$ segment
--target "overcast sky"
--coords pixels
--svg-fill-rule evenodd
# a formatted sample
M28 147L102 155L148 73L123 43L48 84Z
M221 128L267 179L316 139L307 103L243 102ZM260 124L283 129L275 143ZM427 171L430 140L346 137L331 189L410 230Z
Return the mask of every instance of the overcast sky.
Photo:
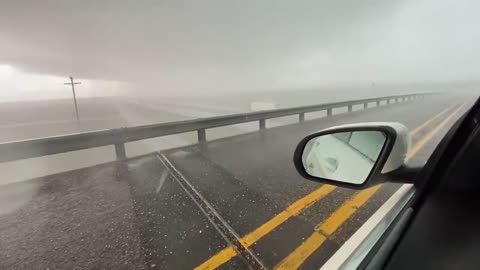
M7 96L4 89L24 90L49 89L71 74L93 84L98 91L133 88L137 91L149 90L168 95L192 93L203 91L237 91L241 89L286 88L293 87L357 84L462 80L477 80L480 74L480 31L479 0L346 0L284 1L280 0L156 1L137 0L133 1L83 1L0 0L0 98ZM30 74L43 74L48 76L34 76Z

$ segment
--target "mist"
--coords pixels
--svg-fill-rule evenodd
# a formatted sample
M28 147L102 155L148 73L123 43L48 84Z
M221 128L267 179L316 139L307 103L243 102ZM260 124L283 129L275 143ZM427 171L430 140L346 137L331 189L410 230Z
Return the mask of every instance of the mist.
M153 94L163 96L199 96L220 93L225 94L243 92L289 90L287 89L395 85L414 85L418 83L476 82L480 74L480 57L477 49L480 44L480 33L475 30L480 20L476 14L480 7L479 1L441 1L429 0L403 1L345 1L145 1L30 1L20 0L0 2L0 64L9 65L24 73L63 77L73 75L84 80L111 82L116 90L108 89L109 93ZM106 84L91 92L101 95Z

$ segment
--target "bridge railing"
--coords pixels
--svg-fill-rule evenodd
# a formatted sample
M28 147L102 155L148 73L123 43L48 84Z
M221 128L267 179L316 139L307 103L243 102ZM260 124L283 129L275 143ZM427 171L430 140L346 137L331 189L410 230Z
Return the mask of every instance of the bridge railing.
M329 117L333 115L333 109L344 107L348 107L348 112L352 112L353 106L363 104L364 109L368 108L369 103L376 103L376 106L380 106L382 101L386 101L386 105L391 103L391 101L402 102L422 98L428 94L412 94L408 95L389 96L315 105L245 113L173 122L97 131L65 135L20 141L9 142L0 144L0 162L4 162L30 158L110 145L114 145L117 160L122 160L126 158L125 143L152 138L188 132L196 131L198 136L198 143L204 143L207 141L206 134L206 129L256 121L259 121L259 129L266 129L266 119L295 115L299 115L299 122L305 121L305 114L313 112L326 111L326 116Z

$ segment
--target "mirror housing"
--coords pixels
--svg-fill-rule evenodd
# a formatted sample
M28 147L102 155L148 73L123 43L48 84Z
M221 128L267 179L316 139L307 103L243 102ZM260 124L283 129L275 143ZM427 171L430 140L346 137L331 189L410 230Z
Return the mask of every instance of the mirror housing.
M418 170L414 168L409 168L404 165L406 155L410 148L411 140L407 127L400 123L390 122L371 122L365 123L351 124L331 127L309 135L300 141L296 149L294 155L294 163L297 170L304 178L321 183L357 189L361 189L376 185L385 182L396 182L411 183L415 174ZM357 132L366 132L364 131L376 132L380 132L384 134L385 138L383 146L376 160L372 160L374 163L370 172L363 182L353 182L348 179L329 179L309 174L306 169L304 164L305 156L304 151L307 144L311 144L311 141L326 135L339 135L340 133ZM349 170L348 166L352 166L351 170L356 170L355 166L348 164L343 167L344 170Z

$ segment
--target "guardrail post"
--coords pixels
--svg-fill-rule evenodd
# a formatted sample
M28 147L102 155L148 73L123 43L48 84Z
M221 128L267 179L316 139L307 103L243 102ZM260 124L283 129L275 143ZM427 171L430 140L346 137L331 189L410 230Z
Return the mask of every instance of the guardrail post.
M260 119L259 122L259 128L261 129L265 129L266 128L266 124L265 119Z
M390 99L387 99L387 104L390 104Z
M206 133L205 129L199 129L198 131L197 129L198 141L200 143L205 143L206 141Z
M380 105L380 101L378 101L380 100L376 101L376 106L379 107Z
M118 143L114 145L115 147L116 159L119 160L125 160L126 158L126 152L124 143Z
M364 109L367 109L368 107L368 103L364 103Z
M305 113L300 113L299 116L299 122L304 122L305 120Z
M332 108L328 108L327 111L327 116L331 116L332 114Z
M353 110L353 106L352 105L348 105L348 112L352 112Z

